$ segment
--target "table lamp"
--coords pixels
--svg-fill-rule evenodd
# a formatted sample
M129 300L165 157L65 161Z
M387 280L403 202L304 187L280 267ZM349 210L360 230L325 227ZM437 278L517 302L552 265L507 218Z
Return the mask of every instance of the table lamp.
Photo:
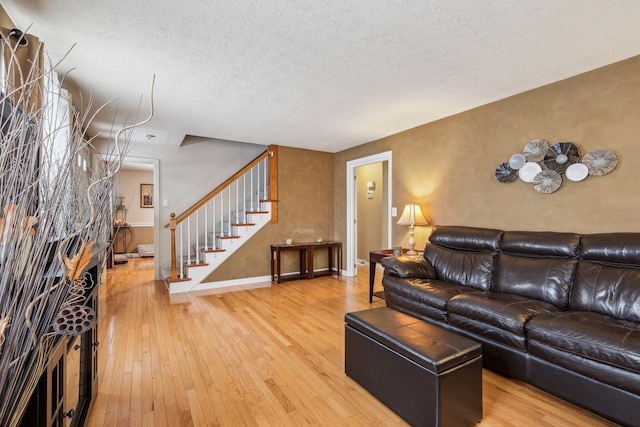
M414 235L414 225L429 225L422 212L420 205L416 204L408 204L404 206L404 210L400 218L397 222L397 224L402 225L409 225L409 233L410 235L408 243L409 249L406 253L408 255L416 255L417 253L414 249L415 244Z

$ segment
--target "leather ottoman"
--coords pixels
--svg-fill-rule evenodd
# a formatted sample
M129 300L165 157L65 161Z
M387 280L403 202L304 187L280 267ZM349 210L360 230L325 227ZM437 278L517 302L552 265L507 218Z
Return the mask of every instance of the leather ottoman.
M482 417L482 357L480 344L439 327L394 310L384 307L345 314L345 373L397 414L413 426L468 426L480 421Z

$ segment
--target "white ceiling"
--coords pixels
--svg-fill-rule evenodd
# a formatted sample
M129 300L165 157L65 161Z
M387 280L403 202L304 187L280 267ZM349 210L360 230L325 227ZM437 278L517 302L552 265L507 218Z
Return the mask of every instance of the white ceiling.
M148 115L151 79L155 75L155 117L132 134L132 142L179 145L186 134L260 144L274 144L335 152L640 54L640 3L636 0L324 0L177 0L2 0L2 5L19 29L26 30L44 41L54 62L61 58L76 44L57 70L62 74L73 68L67 79L86 94L93 93L95 107L115 99L94 122L89 132L110 131L114 122ZM144 138L145 133L157 135L150 141Z

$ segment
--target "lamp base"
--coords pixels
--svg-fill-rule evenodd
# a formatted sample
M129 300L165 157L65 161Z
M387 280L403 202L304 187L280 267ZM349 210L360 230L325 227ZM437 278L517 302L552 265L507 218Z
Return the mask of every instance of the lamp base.
M414 235L414 228L413 224L410 225L409 234L408 246L409 250L406 253L406 255L417 255L417 253L414 249L415 244Z

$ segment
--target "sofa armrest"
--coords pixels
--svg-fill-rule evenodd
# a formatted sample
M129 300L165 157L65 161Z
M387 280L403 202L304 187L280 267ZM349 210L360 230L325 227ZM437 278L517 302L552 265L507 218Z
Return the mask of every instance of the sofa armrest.
M386 257L381 260L381 265L387 270L402 278L413 278L436 279L436 272L432 264L421 256L417 255L413 256L407 255L402 255L397 257Z

